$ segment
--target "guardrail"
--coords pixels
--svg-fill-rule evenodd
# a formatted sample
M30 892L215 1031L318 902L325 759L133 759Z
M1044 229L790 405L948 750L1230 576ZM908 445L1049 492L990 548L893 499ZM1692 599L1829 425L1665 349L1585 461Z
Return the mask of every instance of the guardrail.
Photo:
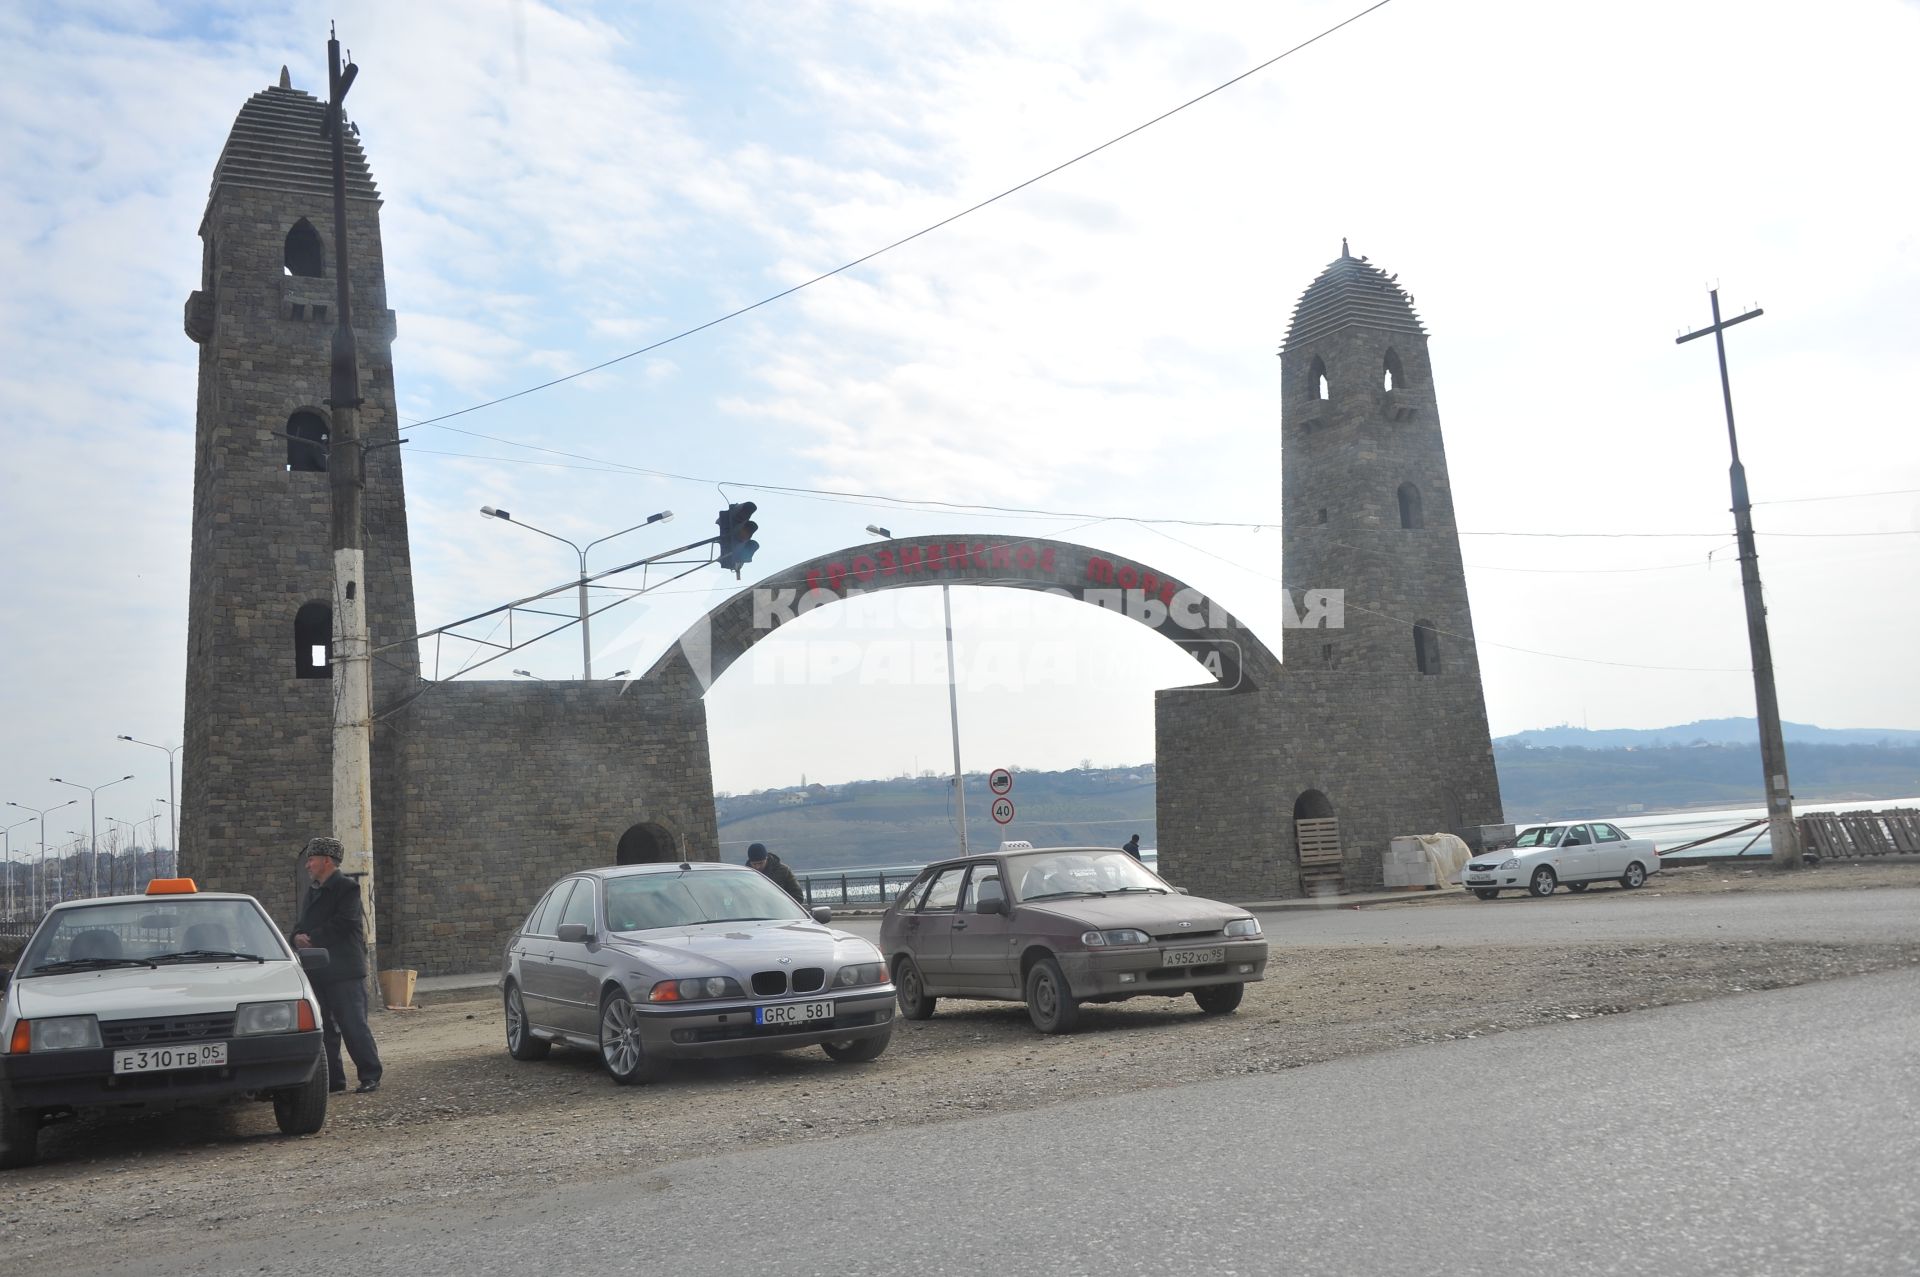
M885 870L851 871L823 874L796 874L807 906L826 905L831 907L884 909L918 874L919 868Z

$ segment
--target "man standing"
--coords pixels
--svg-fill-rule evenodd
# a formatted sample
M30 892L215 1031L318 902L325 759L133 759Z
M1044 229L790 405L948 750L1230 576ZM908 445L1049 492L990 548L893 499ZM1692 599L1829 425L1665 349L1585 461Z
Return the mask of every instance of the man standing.
M803 892L792 871L774 854L770 853L764 844L756 842L749 846L746 863L771 879L797 901L805 903Z
M1137 860L1141 860L1140 836L1135 832L1125 845L1121 849Z
M298 947L321 947L329 952L329 963L311 976L322 1009L324 1040L328 1058L329 1090L338 1093L347 1089L341 1055L342 1041L355 1066L360 1094L378 1091L383 1069L368 1022L366 988L367 962L362 905L358 883L338 872L343 853L341 842L331 837L313 837L304 849L305 867L312 881L292 937Z

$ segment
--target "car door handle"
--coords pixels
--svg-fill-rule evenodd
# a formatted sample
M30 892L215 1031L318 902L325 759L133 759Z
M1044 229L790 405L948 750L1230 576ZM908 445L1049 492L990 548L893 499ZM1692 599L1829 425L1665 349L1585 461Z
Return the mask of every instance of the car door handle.
M963 919L956 919L952 924L952 930L961 930L966 929L968 923Z

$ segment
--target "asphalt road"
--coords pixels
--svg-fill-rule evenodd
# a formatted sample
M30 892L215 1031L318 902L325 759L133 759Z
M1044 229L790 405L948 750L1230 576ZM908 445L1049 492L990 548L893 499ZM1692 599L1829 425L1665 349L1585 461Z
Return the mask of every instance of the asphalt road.
M640 1271L703 1275L870 1274L1304 1274L1909 1274L1920 1270L1920 1104L1920 970L1905 970L1336 1061L1296 1070L892 1132L691 1160L636 1174L608 1165L603 1176L516 1202L296 1221L281 1238L143 1256L137 1272L431 1274Z
M1747 940L1909 942L1920 938L1920 888L1661 896L1657 876L1643 889L1634 893L1603 886L1578 897L1565 891L1543 901L1520 895L1492 901L1385 904L1364 907L1290 908L1260 911L1265 935L1273 945L1416 944L1464 945L1633 942L1659 940ZM835 919L835 925L870 939L879 938L879 916Z

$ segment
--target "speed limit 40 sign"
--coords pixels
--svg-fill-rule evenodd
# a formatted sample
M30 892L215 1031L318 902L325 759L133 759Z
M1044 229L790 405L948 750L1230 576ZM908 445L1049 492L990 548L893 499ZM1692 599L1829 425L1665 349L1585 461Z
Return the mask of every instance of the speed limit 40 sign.
M1002 825L1010 823L1015 814L1015 807L1012 801L1005 797L996 798L991 807L991 815L994 821Z

